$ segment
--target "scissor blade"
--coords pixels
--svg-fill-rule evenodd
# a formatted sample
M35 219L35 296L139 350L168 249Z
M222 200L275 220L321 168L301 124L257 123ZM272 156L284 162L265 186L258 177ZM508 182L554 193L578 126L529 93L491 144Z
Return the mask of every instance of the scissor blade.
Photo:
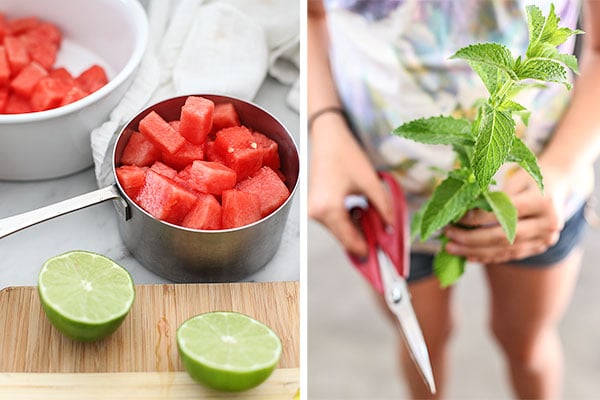
M396 315L399 325L401 334L409 350L411 356L431 393L434 394L436 390L431 364L423 335L410 300L410 294L405 280L398 275L393 265L385 253L380 249L378 252L378 257L384 288L384 294L386 303L391 311Z

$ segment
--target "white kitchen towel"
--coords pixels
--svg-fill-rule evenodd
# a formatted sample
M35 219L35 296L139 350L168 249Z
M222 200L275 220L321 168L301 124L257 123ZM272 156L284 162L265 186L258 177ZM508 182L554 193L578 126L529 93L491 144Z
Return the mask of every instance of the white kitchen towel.
M291 88L287 100L291 108L298 112L299 26L299 6L297 0L272 0L268 2L257 0L151 0L145 2L148 13L150 31L149 44L135 79L123 99L111 113L108 121L91 132L91 142L97 181L102 188L112 181L111 162L107 158L111 141L125 123L144 107L168 97L193 93L209 93L229 95L252 101L267 74Z

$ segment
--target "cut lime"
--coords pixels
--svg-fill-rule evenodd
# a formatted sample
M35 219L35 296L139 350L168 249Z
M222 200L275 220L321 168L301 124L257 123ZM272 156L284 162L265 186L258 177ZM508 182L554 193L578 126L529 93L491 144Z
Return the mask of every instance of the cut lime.
M243 391L254 387L265 381L271 374L279 362L282 350L281 342L277 335L267 326L246 315L233 312L211 312L194 316L181 324L177 331L177 342L179 351L184 367L191 377L197 381L215 389L225 391Z
M49 320L59 331L76 340L85 341L99 340L114 332L121 324L132 306L135 296L135 289L132 277L129 272L107 257L86 251L72 251L50 258L43 265L38 277L38 291L43 308Z

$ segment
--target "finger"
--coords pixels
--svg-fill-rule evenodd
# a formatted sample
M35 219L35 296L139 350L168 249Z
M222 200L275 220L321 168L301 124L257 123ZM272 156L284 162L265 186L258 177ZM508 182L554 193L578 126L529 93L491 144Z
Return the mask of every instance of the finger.
M331 212L326 216L320 220L332 233L340 242L347 251L361 257L367 256L368 252L367 244L362 233L352 220L349 213L344 211L345 212Z
M529 257L540 254L547 250L550 246L546 241L537 239L510 246L499 246L489 247L485 246L475 247L464 247L458 244L450 242L446 247L446 251L452 254L465 257L468 261L486 264L493 264L504 263Z
M383 219L386 224L390 225L394 225L394 212L392 200L390 195L386 189L385 185L379 179L377 175L373 175L371 179L366 183L364 183L365 188L361 191L366 194L369 201Z
M471 209L457 222L461 225L475 227L485 225L497 224L498 221L494 213L479 209Z
M489 247L500 246L502 247L510 245L505 233L501 226L495 225L496 226L482 227L471 229L463 229L455 226L451 226L446 229L445 234L451 241L464 248ZM559 227L547 219L537 218L522 219L518 221L514 242L516 244L530 240L536 239L546 240L550 243L560 231Z

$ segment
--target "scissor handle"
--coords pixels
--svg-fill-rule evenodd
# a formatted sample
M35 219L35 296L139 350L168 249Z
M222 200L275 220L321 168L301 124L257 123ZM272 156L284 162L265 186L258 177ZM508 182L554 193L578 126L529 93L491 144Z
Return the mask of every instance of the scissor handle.
M375 208L370 205L365 208L355 208L351 211L354 218L358 219L362 230L367 242L368 254L365 259L349 253L350 259L359 271L372 285L378 293L383 293L383 289L377 253L381 248L396 267L398 274L407 279L409 272L408 247L407 210L406 202L403 191L393 176L386 172L380 172L379 176L385 181L391 193L394 210L394 226L386 226Z
M360 257L352 253L348 253L349 258L358 270L370 283L379 294L383 294L383 285L380 272L378 258L377 254L378 248L377 228L373 227L373 221L378 221L381 225L381 219L374 209L369 206L365 209L356 207L351 210L352 217L357 219L359 223L366 241L368 250L367 257Z
M385 244L389 256L395 265L400 276L406 279L409 276L410 270L409 256L410 252L410 226L408 212L408 208L405 195L400 185L391 173L387 172L379 172L379 176L385 181L391 193L392 200L394 211L394 221L393 232L385 231L385 239L379 239L388 241L390 242Z

